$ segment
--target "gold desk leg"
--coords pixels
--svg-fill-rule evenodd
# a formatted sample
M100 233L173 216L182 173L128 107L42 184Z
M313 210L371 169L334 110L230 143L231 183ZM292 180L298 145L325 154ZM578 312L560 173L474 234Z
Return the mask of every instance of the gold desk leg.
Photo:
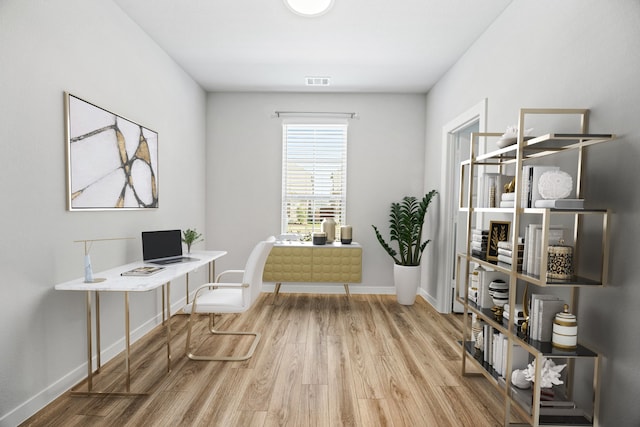
M93 391L93 384L92 349L92 312L91 291L87 291L86 301L87 323L87 358L88 362L87 375L87 390L85 391L74 389L70 391L71 396L145 396L149 393L134 393L130 392L130 338L129 307L129 301L128 292L125 292L125 322L126 332L125 336L126 342L126 353L125 357L126 373L126 392L113 392ZM98 342L97 347L98 352L100 352L99 335L100 326L98 318L96 321L96 329ZM99 316L99 298L97 290L96 293L96 316ZM98 353L98 369L100 366L100 356Z
M100 319L100 299L99 292L95 290L95 303L96 311L95 309L96 325L96 339L97 361L97 366L96 371L99 371L101 367L101 335L100 330L101 332Z
M87 341L87 357L88 361L87 374L87 391L75 390L71 390L71 396L146 396L150 393L145 393L131 392L131 360L130 321L130 315L129 292L124 291L125 317L125 338L126 348L125 353L126 387L125 392L111 392L93 391L93 384L92 349L92 312L91 291L87 291L86 299ZM100 345L99 341L100 333L99 308L99 296L96 290L96 327L97 351L100 352ZM167 335L168 367L168 372L170 372L171 351L170 346L171 334L170 321L166 321ZM166 310L170 315L170 304L169 291L170 282L167 282L166 287L167 287ZM98 368L96 372L100 369L100 355L98 352L97 358ZM165 307L164 302L165 300L163 291L163 319Z
M186 293L186 304L189 304L189 273L186 273L186 279L185 283Z
M167 373L171 372L171 344L170 346L171 338L171 323L170 316L171 318L170 301L170 283L172 282L167 282L165 286L166 286L166 306L168 317L166 323L167 348Z
M164 324L166 320L165 305L166 298L165 297L165 287L163 284L162 291L162 324Z
M209 283L213 283L215 280L215 260L212 260L209 264Z
M129 393L130 391L130 327L129 304L129 292L125 290L124 294L125 304L125 328L126 350L125 364L126 372L126 392Z
M344 285L344 286L347 298L350 298L350 295L349 286L346 282Z
M92 339L91 302L91 291L87 291L86 296L86 316L87 338L87 383L89 392L91 391L93 386L92 381L93 372L92 363Z

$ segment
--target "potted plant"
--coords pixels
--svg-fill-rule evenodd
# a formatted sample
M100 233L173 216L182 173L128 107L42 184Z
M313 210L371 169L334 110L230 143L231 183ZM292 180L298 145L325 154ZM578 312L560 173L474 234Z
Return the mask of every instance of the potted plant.
M381 245L392 258L394 262L394 279L398 303L405 305L413 305L416 296L420 278L420 264L422 255L430 240L422 241L422 234L425 216L428 208L433 198L437 194L437 190L432 190L419 201L416 197L406 196L399 202L395 202L391 204L389 225L390 237L389 243L384 239L376 226L372 226ZM395 241L399 250L394 249L390 244Z
M182 240L187 246L187 252L190 253L191 251L191 245L198 242L203 240L202 238L201 240L202 234L196 231L196 229L187 229L183 231L183 236Z

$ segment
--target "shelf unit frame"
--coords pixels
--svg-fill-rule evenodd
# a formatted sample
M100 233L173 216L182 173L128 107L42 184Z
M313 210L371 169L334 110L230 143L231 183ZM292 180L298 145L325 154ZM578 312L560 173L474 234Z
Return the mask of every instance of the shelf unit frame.
M513 398L511 382L512 362L512 347L514 343L524 348L536 361L535 385L539 383L543 357L567 359L567 387L571 398L574 378L574 360L581 358L593 359L593 408L590 421L592 426L597 427L600 395L599 384L600 355L581 345L574 351L559 351L547 343L522 338L514 326L497 321L489 309L482 309L469 300L469 275L472 263L501 272L509 277L510 289L509 295L510 319L514 318L513 308L516 302L518 282L543 287L570 287L571 306L576 314L580 286L606 286L608 276L609 224L611 212L603 209L593 210L570 210L527 208L521 206L523 187L522 167L524 162L569 150L577 151L577 169L575 187L577 199L582 197L582 178L586 147L616 139L614 134L588 134L589 109L560 109L524 108L519 111L518 132L515 144L487 153L478 153L479 139L501 137L500 133L485 132L471 133L470 158L460 163L459 212L467 212L466 231L466 252L456 254L456 280L455 299L463 305L464 321L462 340L462 375L476 375L467 371L467 360L476 367L477 371L497 387L505 399L505 426L527 425L564 426L573 424L544 422L544 415L541 422L540 406L541 396L540 387L533 386L533 401L529 411ZM542 248L548 247L548 231L552 215L573 215L573 240L575 247L574 259L578 259L579 241L585 215L602 217L601 267L599 277L595 278L580 277L570 281L546 281L547 251L542 249L540 276L534 276L498 265L472 256L470 243L474 222L484 223L484 213L511 215L511 243L515 248L522 215L540 215L542 219ZM481 208L473 206L474 188L474 178L480 178L483 166L498 167L501 174L505 165L515 165L515 206L511 208ZM495 329L504 334L508 340L504 384L495 372L473 357L468 314L474 314ZM579 133L551 133L525 140L524 133L526 118L530 115L570 115L580 117ZM510 422L512 408L529 424L515 424ZM517 251L513 251L511 266L517 265ZM466 195L462 188L467 184ZM463 267L465 275L461 276Z

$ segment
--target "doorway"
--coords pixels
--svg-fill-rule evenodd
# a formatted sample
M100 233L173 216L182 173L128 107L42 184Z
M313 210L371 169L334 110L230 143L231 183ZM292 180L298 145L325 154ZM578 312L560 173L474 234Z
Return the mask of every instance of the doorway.
M444 160L443 176L446 199L444 207L445 226L444 237L446 248L445 269L440 281L442 288L439 294L439 311L446 313L455 312L460 314L463 310L462 305L455 300L456 272L456 257L458 253L464 252L466 248L464 230L466 218L466 212L460 212L458 207L460 186L460 162L470 156L470 150L471 132L486 132L486 119L487 99L483 101L443 126Z
M456 274L456 258L457 254L465 251L466 247L466 237L464 232L467 215L466 212L461 212L458 208L458 197L456 197L460 192L460 162L465 159L469 158L470 152L471 133L479 132L479 124L477 120L469 124L465 127L450 134L450 148L452 152L451 161L448 166L451 175L450 179L452 183L453 197L448 197L449 210L451 213L448 223L450 227L448 239L453 244L448 255L449 259L448 262L451 266L448 273L450 278L450 287L452 288L451 305L450 310L456 313L463 313L463 307L461 303L457 302L455 298Z

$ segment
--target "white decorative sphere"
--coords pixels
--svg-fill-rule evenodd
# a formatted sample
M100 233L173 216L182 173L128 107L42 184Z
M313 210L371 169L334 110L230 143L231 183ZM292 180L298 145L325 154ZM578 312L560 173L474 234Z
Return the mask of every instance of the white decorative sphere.
M558 170L556 171L548 171L543 173L540 177L538 183L538 190L542 198L547 199L563 199L568 197L571 193L573 186L573 180L570 174L563 171Z

